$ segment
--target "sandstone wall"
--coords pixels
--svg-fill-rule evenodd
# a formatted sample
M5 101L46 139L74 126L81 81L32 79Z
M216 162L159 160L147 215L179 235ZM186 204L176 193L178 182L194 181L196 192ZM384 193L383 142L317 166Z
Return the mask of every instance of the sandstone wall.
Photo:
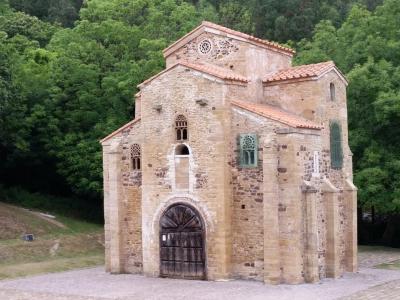
M231 206L230 171L228 164L230 149L230 106L226 99L229 86L224 86L223 82L212 77L183 67L178 67L162 75L146 86L142 87L142 131L145 138L143 145L142 226L143 255L144 273L156 277L159 273L159 216L172 204L178 202L185 202L189 203L198 210L206 225L206 255L207 275L208 279L227 278L230 273L231 247ZM179 114L185 115L188 121L188 141L184 142L190 149L189 164L189 185L187 189L179 188L176 183L175 147L181 143L176 141L175 126L175 117ZM207 105L203 106L196 103L196 99L207 99ZM162 110L155 110L154 105L160 105Z
M114 137L103 145L104 152L103 158L105 201L105 245L106 271L117 272L139 273L142 271L141 210L141 170L132 170L132 164L130 151L132 143L142 144L142 137L139 122L127 128ZM119 170L118 181L118 190L116 195L110 195L110 179L108 173L111 168ZM112 255L119 264L118 270L114 271L111 265ZM112 238L118 238L119 249L111 249L112 245ZM115 220L115 211L117 210L118 220ZM115 150L110 151L107 149L114 146Z
M232 276L236 278L263 280L264 276L264 242L263 203L263 149L262 145L265 135L273 133L278 124L270 122L264 118L238 108L233 108L232 123L232 131L231 142L233 151L230 163L232 170L232 184L233 196L232 219ZM239 165L239 157L238 138L241 134L257 134L258 140L258 168L244 168Z

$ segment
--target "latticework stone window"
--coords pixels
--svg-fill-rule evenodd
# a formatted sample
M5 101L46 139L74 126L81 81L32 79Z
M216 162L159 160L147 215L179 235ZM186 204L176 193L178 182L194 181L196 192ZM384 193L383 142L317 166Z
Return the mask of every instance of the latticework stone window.
M243 167L257 167L257 160L258 162L257 151L258 146L257 143L257 136L254 134L241 134L240 137L240 165Z
M182 115L178 115L176 118L175 122L176 132L176 138L179 142L180 141L188 140L188 130L187 121L186 117Z
M140 145L136 144L133 144L131 147L131 153L132 169L135 170L140 170L141 168L141 152Z
M336 121L332 121L330 124L330 141L331 163L331 167L334 169L341 169L343 164L343 152L342 145L341 128L340 124Z
M212 44L210 40L206 39L204 40L203 40L199 43L198 48L199 53L203 55L206 55L210 53L212 49Z

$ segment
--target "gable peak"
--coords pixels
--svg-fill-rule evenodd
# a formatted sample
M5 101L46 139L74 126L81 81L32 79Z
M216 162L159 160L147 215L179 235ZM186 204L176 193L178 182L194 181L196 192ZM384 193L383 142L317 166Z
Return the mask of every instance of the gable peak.
M287 55L292 56L295 54L295 50L292 49L271 41L261 39L248 34L231 29L208 21L203 21L200 25L179 39L163 50L164 57L166 58L187 43L199 35L204 32L210 32L219 35L223 35L228 36L232 38L244 41L257 46L269 49L275 51L283 53Z

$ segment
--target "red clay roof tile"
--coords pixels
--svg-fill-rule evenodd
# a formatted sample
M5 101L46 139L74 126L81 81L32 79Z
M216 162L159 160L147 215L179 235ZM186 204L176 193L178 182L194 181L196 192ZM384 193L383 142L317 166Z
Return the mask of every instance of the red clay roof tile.
M231 104L264 117L283 123L292 127L299 128L315 129L319 130L323 128L323 126L299 116L268 104L252 103L253 102L240 101L234 100L236 101L231 101Z
M324 62L315 64L297 66L285 69L273 74L267 75L263 80L264 83L267 83L281 81L296 79L301 79L318 77L328 71L336 67L333 61ZM342 74L340 75L344 78Z
M147 84L159 76L174 68L179 65L211 75L221 79L226 80L244 83L247 83L249 80L245 77L237 74L228 69L209 64L196 62L196 63L185 61L181 60L183 61L179 61L168 68L162 71L150 78L141 83L139 86Z

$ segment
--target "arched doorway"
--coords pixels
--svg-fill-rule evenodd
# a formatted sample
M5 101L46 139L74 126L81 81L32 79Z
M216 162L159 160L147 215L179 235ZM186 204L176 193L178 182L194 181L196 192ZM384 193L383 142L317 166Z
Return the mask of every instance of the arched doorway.
M200 216L196 210L190 206L179 203L169 207L162 216L160 220L160 277L166 277L192 279L205 279L205 264L204 241L205 234L204 230L204 226Z

